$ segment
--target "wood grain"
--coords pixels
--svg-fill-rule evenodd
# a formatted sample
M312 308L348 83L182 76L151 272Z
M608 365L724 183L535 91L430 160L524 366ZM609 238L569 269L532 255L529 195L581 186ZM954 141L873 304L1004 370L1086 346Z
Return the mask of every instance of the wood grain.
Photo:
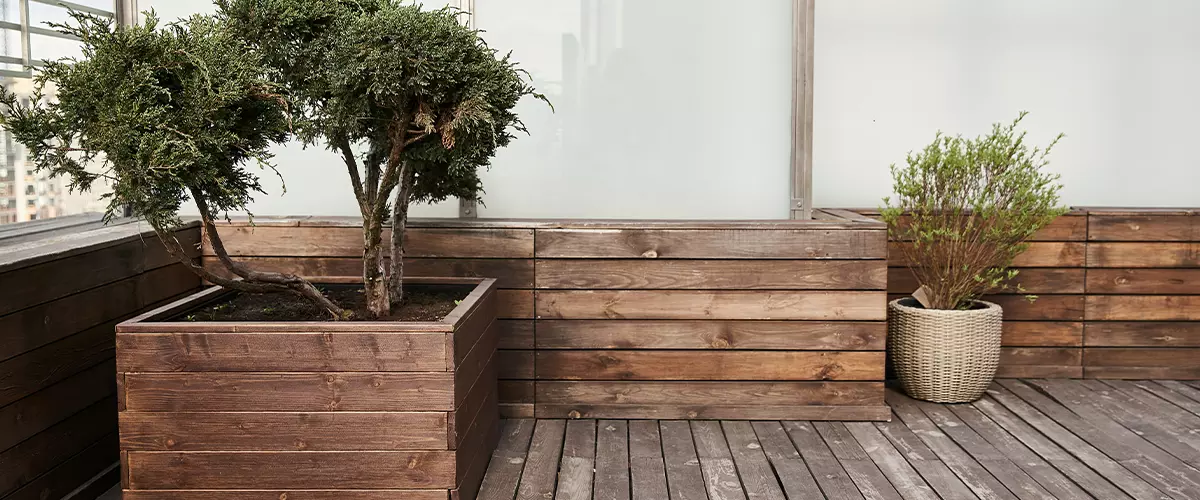
M113 322L94 327L61 340L0 363L0 407L7 405L86 369L109 360L113 357L112 336Z
M732 261L696 260L692 261L670 260L623 260L545 259L538 262L536 280L538 289L680 289L743 290L748 289L771 290L882 290L886 285L885 263L879 260L816 261L812 260L754 260Z
M1200 321L1200 295L1164 296L1116 296L1088 295L1086 299L1086 316L1088 321Z
M1200 348L1161 348L1149 349L1127 348L1086 347L1083 356L1086 367L1144 367L1181 368L1197 368L1196 360L1200 358Z
M1193 269L1089 269L1087 275L1087 294L1149 294L1200 295L1200 268Z
M1024 268L1061 268L1084 267L1089 246L1082 242L1032 242L1026 251L1013 260L1013 267ZM889 244L889 267L904 267L909 264L905 259L901 246L911 244L907 243L893 242Z
M191 372L187 373L128 373L125 378L127 411L177 411L290 411L305 412L328 411L369 411L454 410L452 373L232 373Z
M61 464L111 433L116 424L116 398L109 397L54 425L42 432L0 453L0 463L5 464L0 469L0 495L7 495Z
M1200 323L1192 322L1136 322L1091 322L1086 325L1085 346L1094 347L1200 347Z
M322 489L333 485L347 489L450 489L456 487L454 453L444 451L359 452L129 452L128 457L130 468L130 489Z
M535 373L538 380L769 380L773 381L834 380L882 380L884 354L880 352L761 351L757 352L737 351L720 352L702 351L539 351L535 353L536 366Z
M886 256L885 237L883 231L835 230L746 230L728 229L706 230L631 230L612 229L608 230L538 230L536 252L537 258L652 258L675 259L877 259Z
M1079 346L1083 344L1084 338L1084 324L1080 322L1036 321L1008 321L1003 323L1003 332L1002 345L1013 347L1032 347L1036 346L1049 347L1058 347Z
M794 405L837 405L864 406L882 404L882 382L646 382L612 381L579 382L537 381L536 400L545 404L565 404L606 405L610 404L641 405L661 404L670 405L750 405L757 404L777 406Z
M883 303L887 296L882 292L809 292L785 291L769 292L737 291L660 291L621 290L617 291L538 291L536 305L538 319L698 319L721 320L756 319L825 320L883 320L887 314Z
M886 326L883 322L763 321L640 320L540 320L538 324L536 343L537 349L737 349L760 350L881 350L885 348Z
M1088 240L1095 241L1200 241L1200 216L1192 215L1150 215L1090 215L1088 222Z
M221 490L124 490L122 500L277 500L285 498L289 500L394 500L400 498L407 500L447 500L446 490L415 490L411 489L397 490L335 490L329 489L315 490L273 489L233 490L225 489Z
M448 449L447 434L447 412L327 412L305 413L273 412L126 412L120 415L122 449L130 452L141 451L387 451Z
M1085 287L1085 268L1019 268L1017 277L1007 281L1006 285L1010 287L1005 293L1016 293L1019 289L1028 294L1083 294ZM894 267L888 269L888 293L901 293L910 294L916 290L920 285L910 269L906 267Z
M112 375L115 371L115 365L111 359L77 373L58 383L49 386L6 406L0 407L0 429L5 430L0 435L0 450L5 450L29 438L80 411L100 401L114 396L116 387Z
M1089 268L1193 268L1200 267L1200 242L1141 243L1096 242L1087 244L1087 262Z
M361 227L305 227L302 231L289 227L265 226L223 226L218 229L229 253L236 256L295 257L345 257L362 255L363 238ZM421 258L533 258L533 229L442 229L409 227L406 232L405 251L406 257ZM204 249L204 256L215 255L206 243ZM390 229L385 229L382 237L385 242L390 239Z
M1049 241L1065 242L1076 241L1081 242L1087 240L1088 232L1088 218L1082 214L1068 214L1057 218L1030 237L1030 241L1040 242ZM900 216L899 227L904 228L911 224L911 218L907 216ZM870 214L874 218L878 218L878 210L861 211Z
M500 287L507 288L532 288L534 284L533 259L476 258L406 258L404 270L406 276L419 277L484 277L497 279ZM321 277L326 276L360 276L363 270L361 257L343 256L309 256L305 257L239 257L235 260L257 270L289 273L301 276ZM205 268L221 276L231 276L230 271L213 259L205 260ZM389 265L390 259L385 259L385 265Z

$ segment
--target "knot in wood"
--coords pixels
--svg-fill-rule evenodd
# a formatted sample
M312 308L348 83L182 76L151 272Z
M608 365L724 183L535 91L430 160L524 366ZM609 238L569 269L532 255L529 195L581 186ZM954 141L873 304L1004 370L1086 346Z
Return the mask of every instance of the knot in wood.
M642 257L651 259L656 258L660 255L658 253L655 249L651 249L642 253Z
M581 413L577 410L572 410L568 413L568 417L574 419L578 419L582 417Z

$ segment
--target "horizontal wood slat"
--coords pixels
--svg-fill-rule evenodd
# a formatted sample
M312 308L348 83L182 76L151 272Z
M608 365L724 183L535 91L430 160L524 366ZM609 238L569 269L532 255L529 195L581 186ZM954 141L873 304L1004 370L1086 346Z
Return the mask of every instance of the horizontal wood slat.
M1060 216L1031 236L1030 241L1057 241L1061 242L1072 241L1082 242L1087 240L1088 232L1088 217L1082 213ZM899 224L902 228L908 226L911 222L911 218L907 216L901 216ZM872 218L878 219L878 211L869 210L863 212L870 214Z
M219 230L227 251L233 256L349 257L362 255L363 239L361 227L306 227L301 230L294 227L262 226L220 226ZM409 228L405 235L405 257L470 258L533 258L533 229L451 229ZM206 243L204 249L204 256L215 255ZM384 229L383 241L390 240L390 229Z
M332 486L348 489L439 488L455 488L455 455L448 451L410 451L390 452L378 451L314 452L129 452L128 457L131 472L129 482L131 489L193 489L200 488L223 489L272 489L279 488L320 489Z
M113 376L116 370L114 362L110 359L79 372L64 380L0 408L0 429L5 429L0 435L0 450L5 450L45 430L55 424L104 399L114 397L116 388Z
M776 290L883 290L886 285L886 263L880 260L817 261L811 260L748 260L744 261L674 260L615 260L547 259L539 262L537 268L537 289L719 289L738 290L753 289Z
M1088 295L1087 300L1087 320L1092 321L1200 321L1200 295L1160 296L1118 296Z
M414 490L410 489L400 490L336 490L332 489L310 490L271 490L256 489L252 490L125 490L121 500L276 500L280 499L299 500L448 500L448 493L444 490Z
M881 350L885 348L886 325L881 322L720 321L590 320L539 320L536 340L538 349L736 349L759 350Z
M605 230L539 230L536 248L537 258L652 258L675 259L877 259L886 257L885 236L882 231L835 230Z
M1003 346L1014 346L1077 347L1082 345L1084 336L1084 323L1080 322L1040 321L1005 321L1003 325Z
M385 451L447 449L448 413L442 412L333 412L301 413L275 412L206 412L202 413L154 412L127 412L120 416L122 450L130 451Z
M551 351L535 352L535 375L540 380L754 380L784 381L821 380L882 380L884 352L762 351L757 352L739 351L591 351L587 350Z
M1089 269L1087 276L1087 294L1155 294L1200 295L1200 268L1192 269Z
M857 406L838 406L824 405L802 406L797 405L771 406L758 404L744 405L725 405L717 404L695 405L600 405L540 404L536 406L536 417L547 419L577 418L596 419L622 419L635 414L640 419L689 420L715 420L720 419L761 420L872 421L888 421L891 417L891 410L885 405Z
M812 405L864 406L882 404L881 391L883 384L879 382L757 382L753 383L705 382L657 382L601 381L578 382L538 381L536 385L537 400L544 404L624 405L701 405L710 404L743 405L761 404L769 406Z
M482 258L406 258L404 270L406 276L417 277L484 277L497 279L499 287L525 289L534 287L534 261L530 259ZM239 257L235 260L257 270L289 273L304 276L322 277L329 276L360 276L363 271L361 257ZM217 261L211 259L205 262L205 267L216 274L229 277L233 274ZM390 259L384 259L385 265L390 265Z
M1090 215L1088 239L1092 241L1188 241L1193 242L1200 241L1200 215Z
M1092 347L1110 346L1115 347L1200 347L1200 322L1150 322L1092 322L1087 324L1086 337L1086 345ZM1196 362L1200 366L1200 359Z
M618 291L537 291L537 317L553 319L701 319L724 320L754 319L821 320L885 320L884 302L886 297L883 292L832 292L786 291L760 292L750 291L655 291L622 290Z
M1096 242L1087 244L1087 256L1088 268L1200 268L1200 242L1179 242L1167 243L1149 242L1139 243Z
M1018 275L1013 279L1006 282L1008 287L1003 293L1040 294L1084 294L1086 269L1080 268L1016 268ZM888 280L887 284L889 293L911 294L920 286L912 271L906 267L893 267L888 269Z
M174 412L205 411L289 411L304 412L327 411L373 411L454 410L453 373L217 373L191 372L187 373L129 373L125 375L126 407L128 411Z
M1085 266L1089 246L1082 242L1032 242L1026 251L1013 260L1013 266L1019 268L1080 268ZM891 242L889 246L889 266L896 267L903 267L909 265L903 254L902 245L910 245L910 243Z

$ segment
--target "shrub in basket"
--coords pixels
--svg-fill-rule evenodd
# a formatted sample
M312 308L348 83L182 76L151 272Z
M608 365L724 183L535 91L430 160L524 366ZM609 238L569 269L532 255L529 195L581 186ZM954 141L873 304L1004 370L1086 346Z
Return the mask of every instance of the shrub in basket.
M994 124L991 133L973 139L938 134L932 143L919 152L909 154L905 166L892 165L896 197L886 199L882 213L892 240L901 242L901 253L921 286L915 295L890 302L888 352L904 389L913 398L946 403L973 401L981 397L995 375L1000 357L1002 310L997 304L979 300L984 294L1006 289L1022 290L1011 284L1018 273L1009 266L1027 247L1026 239L1067 211L1059 205L1059 176L1044 171L1049 154L1061 135L1044 147L1030 147L1018 127L1026 113L1009 124Z

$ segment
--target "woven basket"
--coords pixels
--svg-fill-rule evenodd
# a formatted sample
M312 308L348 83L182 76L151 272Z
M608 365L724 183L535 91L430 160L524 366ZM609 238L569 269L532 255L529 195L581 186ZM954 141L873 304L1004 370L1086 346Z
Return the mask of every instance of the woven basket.
M1002 308L996 304L977 300L976 308L967 310L944 310L924 309L911 297L893 300L888 306L888 352L904 389L912 398L939 403L961 403L972 402L982 397L995 375L999 363L1002 329Z

